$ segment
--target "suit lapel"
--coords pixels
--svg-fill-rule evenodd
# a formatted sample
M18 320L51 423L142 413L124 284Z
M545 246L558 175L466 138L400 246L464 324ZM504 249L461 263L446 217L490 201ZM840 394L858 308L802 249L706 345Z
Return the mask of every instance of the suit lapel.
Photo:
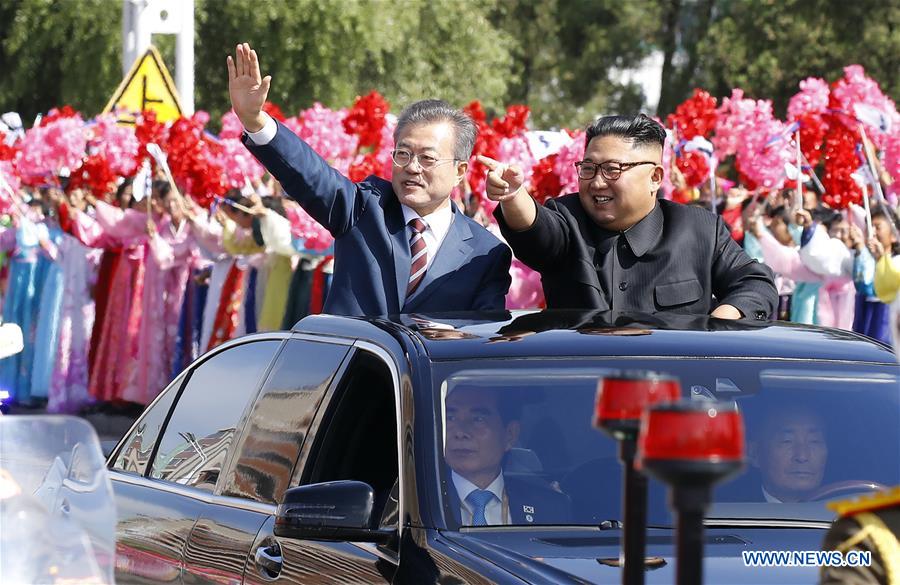
M392 257L394 265L397 297L397 312L401 311L406 295L406 291L410 274L411 258L407 231L402 209L395 195L387 202L385 212L385 222L389 232L392 249Z
M536 520L536 509L534 503L525 501L521 492L517 487L516 482L511 482L506 477L505 488L509 504L510 523L519 525L526 524L534 524Z
M461 513L461 501L455 486L452 480L452 475L448 475L448 479L446 483L447 487L447 499L449 507L452 512L458 526L462 524Z
M473 238L470 226L461 216L455 205L451 202L453 213L453 219L447 233L422 281L413 295L406 302L403 308L403 312L415 311L417 307L440 287L431 285L443 276L457 270L470 256L473 247L467 241ZM406 274L408 279L409 268L407 264ZM406 259L410 258L407 250Z

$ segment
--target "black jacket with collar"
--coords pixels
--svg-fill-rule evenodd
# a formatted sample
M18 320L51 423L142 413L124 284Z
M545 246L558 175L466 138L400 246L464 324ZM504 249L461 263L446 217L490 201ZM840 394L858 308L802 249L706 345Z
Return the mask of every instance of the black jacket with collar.
M653 313L664 312L707 314L718 304L732 304L748 319L767 320L777 307L778 297L771 268L752 260L731 237L721 217L703 209L661 200L645 218L624 232L609 232L597 226L585 212L576 193L546 201L545 206L537 206L537 216L533 226L523 231L510 230L504 219L500 205L495 212L502 232L518 258L540 274L548 308L574 308Z

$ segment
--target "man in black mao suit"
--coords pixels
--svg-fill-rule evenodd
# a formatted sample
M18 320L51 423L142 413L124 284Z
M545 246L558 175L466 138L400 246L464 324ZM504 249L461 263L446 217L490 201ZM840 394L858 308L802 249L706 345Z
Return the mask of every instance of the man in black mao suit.
M523 170L482 157L481 161L489 167L487 195L500 203L495 212L502 232L518 258L540 273L548 308L570 308L652 313L659 312L706 314L722 318L770 319L778 300L771 269L751 259L730 236L722 218L707 211L656 198L664 173L661 163L666 131L657 123L644 115L602 117L587 129L584 160L578 162L579 192L552 199L539 207L524 188Z
M229 88L232 105L245 129L244 144L282 185L285 191L335 237L335 265L332 284L324 307L325 313L366 316L428 311L503 310L509 285L511 253L506 245L458 209L450 199L451 190L464 179L477 131L470 117L435 99L415 103L400 114L394 137L393 174L391 182L372 176L355 184L334 169L295 134L262 111L272 78L261 76L257 55L247 44L238 45L235 58L228 56Z
M564 524L570 522L570 502L567 496L552 489L537 478L513 477L503 471L504 457L517 441L520 427L517 401L514 389L498 389L478 386L460 385L450 388L446 400L445 459L451 471L447 489L448 506L458 523L471 526L524 524Z

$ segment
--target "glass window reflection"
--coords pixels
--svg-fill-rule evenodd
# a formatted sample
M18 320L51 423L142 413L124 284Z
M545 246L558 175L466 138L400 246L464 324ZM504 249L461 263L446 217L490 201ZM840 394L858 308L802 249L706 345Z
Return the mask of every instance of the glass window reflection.
M348 351L348 346L292 339L288 341L279 355L249 416L248 429L237 448L238 458L222 489L224 495L249 498L263 503L275 503L288 486L292 472L308 429L325 392Z
M281 342L277 340L265 340L246 343L229 348L211 357L193 370L166 429L152 467L151 477L211 491L215 488L221 470L229 454L238 423L248 403L255 395L264 373Z
M142 417L139 422L125 442L112 467L119 471L143 475L146 471L153 449L166 418L184 380L184 373L169 385L162 395Z

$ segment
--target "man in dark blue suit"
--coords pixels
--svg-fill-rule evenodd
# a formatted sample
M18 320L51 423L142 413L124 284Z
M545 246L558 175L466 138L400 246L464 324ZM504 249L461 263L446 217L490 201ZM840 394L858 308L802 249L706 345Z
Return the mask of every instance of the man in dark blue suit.
M427 100L413 104L400 115L394 137L393 176L390 182L374 176L355 184L334 169L297 136L262 111L272 78L261 76L257 55L248 44L238 45L235 58L228 56L229 88L233 108L245 128L244 144L300 205L335 237L335 264L333 280L324 308L326 313L350 315L378 315L431 311L503 310L510 281L511 250L480 225L464 215L449 198L453 188L464 180L477 131L472 119L439 100Z
M519 406L513 389L500 389L470 385L459 385L451 388L446 400L445 458L450 470L450 485L447 490L450 508L459 524L475 526L521 524L565 524L570 522L570 502L567 496L552 489L537 478L514 477L502 471L504 460L518 439L520 424Z

